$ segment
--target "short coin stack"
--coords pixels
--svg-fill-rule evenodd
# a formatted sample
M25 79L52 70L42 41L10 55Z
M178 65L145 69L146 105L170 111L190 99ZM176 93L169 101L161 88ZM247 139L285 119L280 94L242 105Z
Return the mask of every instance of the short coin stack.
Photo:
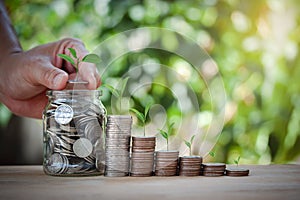
M219 176L223 176L225 172L226 166L224 163L205 163L203 164L202 165L202 172L204 176L208 176L212 177Z
M226 175L228 176L232 176L236 177L241 176L248 176L249 174L249 169L237 168L228 168L230 169L226 169Z
M125 176L129 175L130 157L129 158L130 148L131 129L132 121L132 117L129 115L111 115L107 117L106 134L106 151L105 166L106 164L105 176L116 177Z
M131 176L140 177L151 176L153 172L154 158L154 153L155 149L156 139L155 137L132 137L132 145L131 166Z
M179 151L158 151L156 152L155 175L158 176L175 176L177 173L177 169L178 161Z
M180 158L179 173L180 176L199 176L200 174L201 165L202 161L202 157L200 156L185 156Z

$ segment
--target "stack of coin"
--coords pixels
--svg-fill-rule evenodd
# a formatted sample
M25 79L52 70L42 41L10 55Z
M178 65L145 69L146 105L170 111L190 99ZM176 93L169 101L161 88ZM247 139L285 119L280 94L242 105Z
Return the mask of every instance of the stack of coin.
M236 177L241 176L248 176L249 174L249 169L237 168L229 168L227 169L226 170L226 175L228 176L232 176Z
M158 151L156 152L155 161L155 175L158 176L174 176L177 174L177 170L178 162L179 151Z
M45 148L44 155L44 169L47 174L54 175L67 175L102 174L104 171L104 166L100 164L105 161L100 157L104 155L104 136L103 132L104 120L104 113L97 105L90 101L86 100L79 102L65 102L65 100L53 101L49 106L50 107L44 115L45 119L44 124L44 144ZM72 113L64 113L64 109L69 109ZM60 118L56 118L58 114Z
M179 174L181 176L199 176L200 174L201 165L202 161L202 157L200 156L183 156L185 157L180 157Z
M129 175L130 159L129 152L130 154L130 141L131 135L132 117L129 115L111 115L107 117L106 134L106 153L105 166L106 164L105 176L116 177L125 176Z
M226 166L224 163L203 163L202 166L202 172L204 176L209 176L213 177L218 176L223 176L225 172Z
M132 144L131 165L131 176L141 177L150 176L153 174L154 156L155 147L156 139L155 137L132 137Z

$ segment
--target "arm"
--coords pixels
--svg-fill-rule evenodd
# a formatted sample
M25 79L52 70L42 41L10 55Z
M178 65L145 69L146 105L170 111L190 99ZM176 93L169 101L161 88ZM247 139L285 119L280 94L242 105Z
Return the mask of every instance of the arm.
M27 51L23 51L19 43L6 11L3 1L0 0L0 72L0 101L8 107L15 114L28 117L41 118L43 109L47 103L47 99L45 95L46 90L50 89L55 90L60 90L65 88L69 77L75 77L75 70L69 63L64 63L62 59L56 55L60 53L65 54L65 53L69 54L68 47L75 48L81 58L88 53L82 42L76 39L69 38L39 46ZM84 80L88 81L87 89L96 89L100 84L100 77L94 64L86 63L82 63L79 67L79 76Z

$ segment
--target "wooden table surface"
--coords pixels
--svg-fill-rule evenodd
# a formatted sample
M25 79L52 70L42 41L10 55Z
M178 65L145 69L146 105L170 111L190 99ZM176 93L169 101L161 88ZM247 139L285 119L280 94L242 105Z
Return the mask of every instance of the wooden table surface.
M6 200L13 199L49 199L54 200L67 199L74 200L78 199L82 200L93 199L101 200L116 199L147 200L179 200L199 199L208 200L215 199L230 200L237 199L241 200L250 199L261 199L265 200L270 199L282 199L286 200L295 199L300 199L300 165L271 165L265 166L257 165L244 166L242 167L250 169L250 176L246 177L205 177L201 176L197 177L143 177L139 178L129 177L110 178L101 176L87 177L54 177L45 175L42 170L42 166L0 166L0 199Z

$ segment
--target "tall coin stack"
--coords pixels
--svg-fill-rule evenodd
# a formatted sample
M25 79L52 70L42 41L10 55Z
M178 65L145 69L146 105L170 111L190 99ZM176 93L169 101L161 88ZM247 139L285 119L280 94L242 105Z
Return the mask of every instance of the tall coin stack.
M177 174L177 170L178 162L179 151L158 151L156 152L155 163L155 175L158 176L174 176Z
M114 177L129 176L130 158L130 141L131 135L132 117L129 115L111 115L107 117L106 134L106 154L105 163L106 167L105 172L105 176Z
M131 176L140 177L151 176L153 172L154 158L154 153L155 149L156 139L155 137L132 137L132 145L131 166Z
M199 176L200 174L201 165L202 161L202 157L198 156L185 156L180 158L179 173L180 176Z
M208 176L212 177L219 176L223 176L225 172L226 166L224 163L203 163L202 166L202 172L204 176Z

